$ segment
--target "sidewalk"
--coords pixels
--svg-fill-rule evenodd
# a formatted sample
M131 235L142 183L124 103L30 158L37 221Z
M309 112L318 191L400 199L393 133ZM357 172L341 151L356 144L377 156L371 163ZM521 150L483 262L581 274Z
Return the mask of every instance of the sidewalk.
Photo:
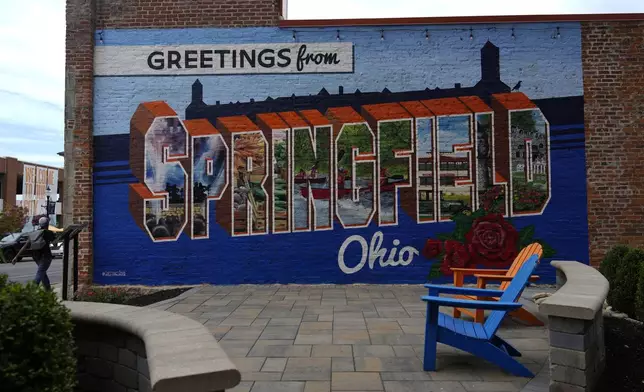
M545 372L528 385L530 379L511 376L493 365L464 352L439 344L437 372L422 372L422 357L424 337L425 305L419 297L427 292L419 285L245 285L241 286L204 286L179 299L152 306L184 315L202 322L211 331L242 374L242 382L234 392L297 392L384 391L388 392L439 391L451 392L484 391L506 392L526 390L534 392L548 390L548 336L545 327L525 327L511 321L505 323L499 334L524 354L519 360L536 375L544 368ZM536 293L553 289L528 288L522 299L531 310L536 307L528 300Z
M62 284L52 284L52 289L58 298L58 299L62 301Z

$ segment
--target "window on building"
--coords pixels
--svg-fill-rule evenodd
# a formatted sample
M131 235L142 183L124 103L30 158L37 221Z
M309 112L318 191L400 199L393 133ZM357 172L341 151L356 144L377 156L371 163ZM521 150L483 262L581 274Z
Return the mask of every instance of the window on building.
M432 201L432 191L419 191L420 201L426 202L431 201Z

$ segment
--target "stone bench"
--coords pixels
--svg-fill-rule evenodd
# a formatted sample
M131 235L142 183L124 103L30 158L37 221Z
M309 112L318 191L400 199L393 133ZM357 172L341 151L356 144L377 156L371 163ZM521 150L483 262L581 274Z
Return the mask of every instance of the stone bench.
M551 375L550 392L591 392L605 366L605 356L603 318L603 305L608 293L609 283L600 272L593 267L574 261L554 261L550 264L556 268L558 290L539 305L539 311L548 317L550 348L550 371Z
M104 390L128 392L145 391L215 392L233 388L240 383L241 375L208 330L197 321L172 313L153 309L111 304L83 302L63 302L71 310L78 358L78 386L80 391Z

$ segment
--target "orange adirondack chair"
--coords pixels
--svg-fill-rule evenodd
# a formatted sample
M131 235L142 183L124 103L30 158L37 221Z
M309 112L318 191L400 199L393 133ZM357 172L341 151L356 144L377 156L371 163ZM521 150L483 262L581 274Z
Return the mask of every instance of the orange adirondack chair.
M465 276L475 276L477 279L477 288L485 289L488 282L493 281L501 281L499 290L505 290L521 267L533 254L537 254L540 260L543 252L542 246L538 243L532 243L524 248L516 257L509 269L481 269L459 268L452 268L454 275L454 286L459 287L463 286ZM535 316L524 308L520 308L517 310L510 312L510 315L527 323L534 326L543 326L544 324ZM453 318L460 318L462 312L474 317L476 323L483 323L485 318L484 310L480 309L474 310L454 307L453 314ZM493 298L479 298L472 296L458 296L455 298L481 300L496 300ZM539 276L533 274L530 278L531 281L539 280Z

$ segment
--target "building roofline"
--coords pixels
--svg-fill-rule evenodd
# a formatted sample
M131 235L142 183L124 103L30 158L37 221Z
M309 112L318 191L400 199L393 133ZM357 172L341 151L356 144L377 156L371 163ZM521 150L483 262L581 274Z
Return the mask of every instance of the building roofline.
M17 158L8 156L0 156L0 161L4 162L8 159L12 159L16 161L21 168L24 164L34 166L57 170L60 172L64 171L63 167L47 165L28 161L23 161ZM4 171L0 171L1 174Z
M475 24L498 23L559 22L624 21L644 21L644 13L612 13L608 14L555 14L533 15L509 15L485 16L428 17L388 18L342 19L318 19L280 20L278 26L282 28L307 27L329 27L350 26L421 25L440 24L444 25L451 24Z
M65 169L64 168L59 166L54 166L41 164L27 161L21 161L19 160L20 163L24 165L26 164L27 165L40 167L44 168L57 170L61 171Z

